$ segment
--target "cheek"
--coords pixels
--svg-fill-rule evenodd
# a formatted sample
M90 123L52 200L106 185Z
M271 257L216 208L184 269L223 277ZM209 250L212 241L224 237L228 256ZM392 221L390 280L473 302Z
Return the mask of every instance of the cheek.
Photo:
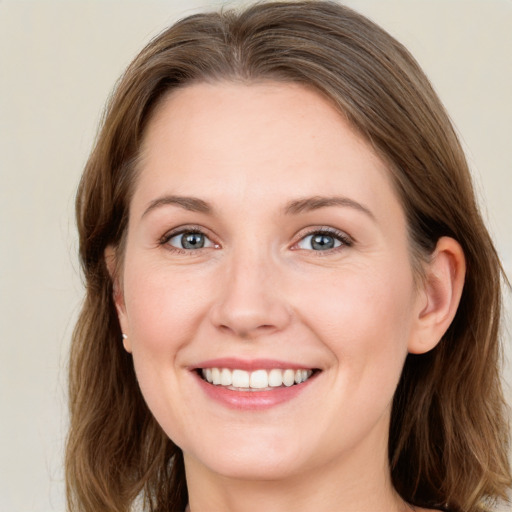
M336 358L339 364L359 374L366 373L367 381L381 381L388 378L393 382L398 379L412 332L414 288L411 271L401 272L361 266L350 270L342 275L323 280L309 286L308 303L303 305L302 309L307 312L310 328L319 334Z
M184 403L187 399L187 389L180 387L180 372L182 372L183 347L195 337L200 324L200 320L208 309L206 301L210 293L203 278L199 279L204 286L199 287L197 277L191 277L190 272L172 270L164 264L156 265L141 257L132 254L124 268L123 281L127 325L136 375L142 393L153 415L172 439L181 444L184 430L183 417ZM181 389L180 393L175 391Z
M198 326L199 320L207 307L207 298L209 294L207 283L204 279L199 279L202 286L198 286L198 277L191 277L189 272L181 271L172 271L164 266L158 267L149 267L139 263L133 257L131 263L125 270L124 279L124 293L129 331L135 345L134 350L141 349L153 352L171 351L192 337Z

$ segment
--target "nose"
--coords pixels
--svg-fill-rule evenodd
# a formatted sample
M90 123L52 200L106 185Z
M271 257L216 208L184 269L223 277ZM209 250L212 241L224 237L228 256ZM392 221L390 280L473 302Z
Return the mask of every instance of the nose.
M290 323L292 316L290 307L286 300L284 291L280 285L283 277L275 261L270 257L265 257L261 255L249 255L245 252L232 256L225 264L224 278L220 284L219 293L210 313L212 321L216 328L236 336L242 339L253 339L281 331Z

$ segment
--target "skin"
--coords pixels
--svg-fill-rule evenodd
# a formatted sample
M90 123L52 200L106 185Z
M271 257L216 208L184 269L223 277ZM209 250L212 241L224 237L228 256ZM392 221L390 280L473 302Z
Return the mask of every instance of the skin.
M455 314L463 285L464 257L458 243L446 237L440 240L420 286L414 281L405 217L383 162L324 97L300 85L272 83L244 84L195 84L171 93L158 108L146 130L138 179L131 204L123 267L116 270L114 249L107 249L107 262L115 279L115 298L127 350L132 353L138 381L152 413L170 438L184 451L191 511L272 511L343 510L411 510L392 489L388 467L387 446L391 402L407 352L424 353L436 345ZM260 412L227 408L205 395L191 369L202 361L222 357L278 359L322 370L296 398ZM286 212L289 203L311 197L345 197L344 203ZM337 247L326 251L314 250L308 235L325 229L336 230ZM183 250L179 233L183 227L205 233L206 247ZM184 202L173 205L168 196L196 197L209 204L211 211L191 211Z

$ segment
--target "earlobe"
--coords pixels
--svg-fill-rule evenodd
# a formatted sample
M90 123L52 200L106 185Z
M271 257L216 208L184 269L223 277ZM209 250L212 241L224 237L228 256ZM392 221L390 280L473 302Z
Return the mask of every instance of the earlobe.
M132 349L130 340L129 340L127 335L124 332L122 335L123 345L125 349L128 353L132 353Z
M112 281L113 291L113 298L117 313L120 326L122 332L123 344L126 351L131 353L131 345L128 336L123 333L127 332L127 324L126 311L123 292L120 280L119 272L117 266L117 261L115 249L111 246L107 246L104 252L105 263Z
M461 245L451 237L441 237L438 242L431 259L425 267L425 275L421 292L421 300L418 304L415 329L408 348L410 353L419 354L427 352L437 345L447 330L454 318L461 298L464 283L466 267L464 254Z

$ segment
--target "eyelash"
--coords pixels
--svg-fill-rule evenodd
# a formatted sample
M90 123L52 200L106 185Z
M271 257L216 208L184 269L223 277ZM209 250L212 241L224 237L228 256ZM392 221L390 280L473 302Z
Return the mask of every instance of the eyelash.
M353 239L343 232L331 227L322 227L300 233L300 239L292 245L292 250L306 250L310 252L315 253L320 256L338 251L346 247L351 247L354 243ZM205 236L215 247L219 247L201 228L193 226L189 227L185 226L175 231L168 232L158 241L158 245L165 246L168 250L180 254L192 255L197 252L204 248L196 249L185 249L169 245L169 241L173 238L185 234L199 234ZM324 250L316 250L303 249L296 247L299 243L309 236L314 236L316 235L326 235L332 237L340 242L340 246Z
M167 233L158 241L158 245L162 246L166 246L166 249L174 253L190 255L190 256L194 255L193 253L199 252L199 249L191 250L193 249L186 249L173 246L170 245L169 242L172 238L185 234L199 234L210 240L215 247L219 245L212 241L209 236L201 229L193 226L189 227L185 226L175 231L172 231Z
M306 250L315 254L315 256L324 256L342 250L347 247L351 247L354 243L354 240L344 232L331 227L322 227L320 228L312 229L301 233L298 241L293 244L293 250ZM323 250L302 249L297 247L299 243L308 237L317 235L326 235L340 242L340 246L329 249Z

